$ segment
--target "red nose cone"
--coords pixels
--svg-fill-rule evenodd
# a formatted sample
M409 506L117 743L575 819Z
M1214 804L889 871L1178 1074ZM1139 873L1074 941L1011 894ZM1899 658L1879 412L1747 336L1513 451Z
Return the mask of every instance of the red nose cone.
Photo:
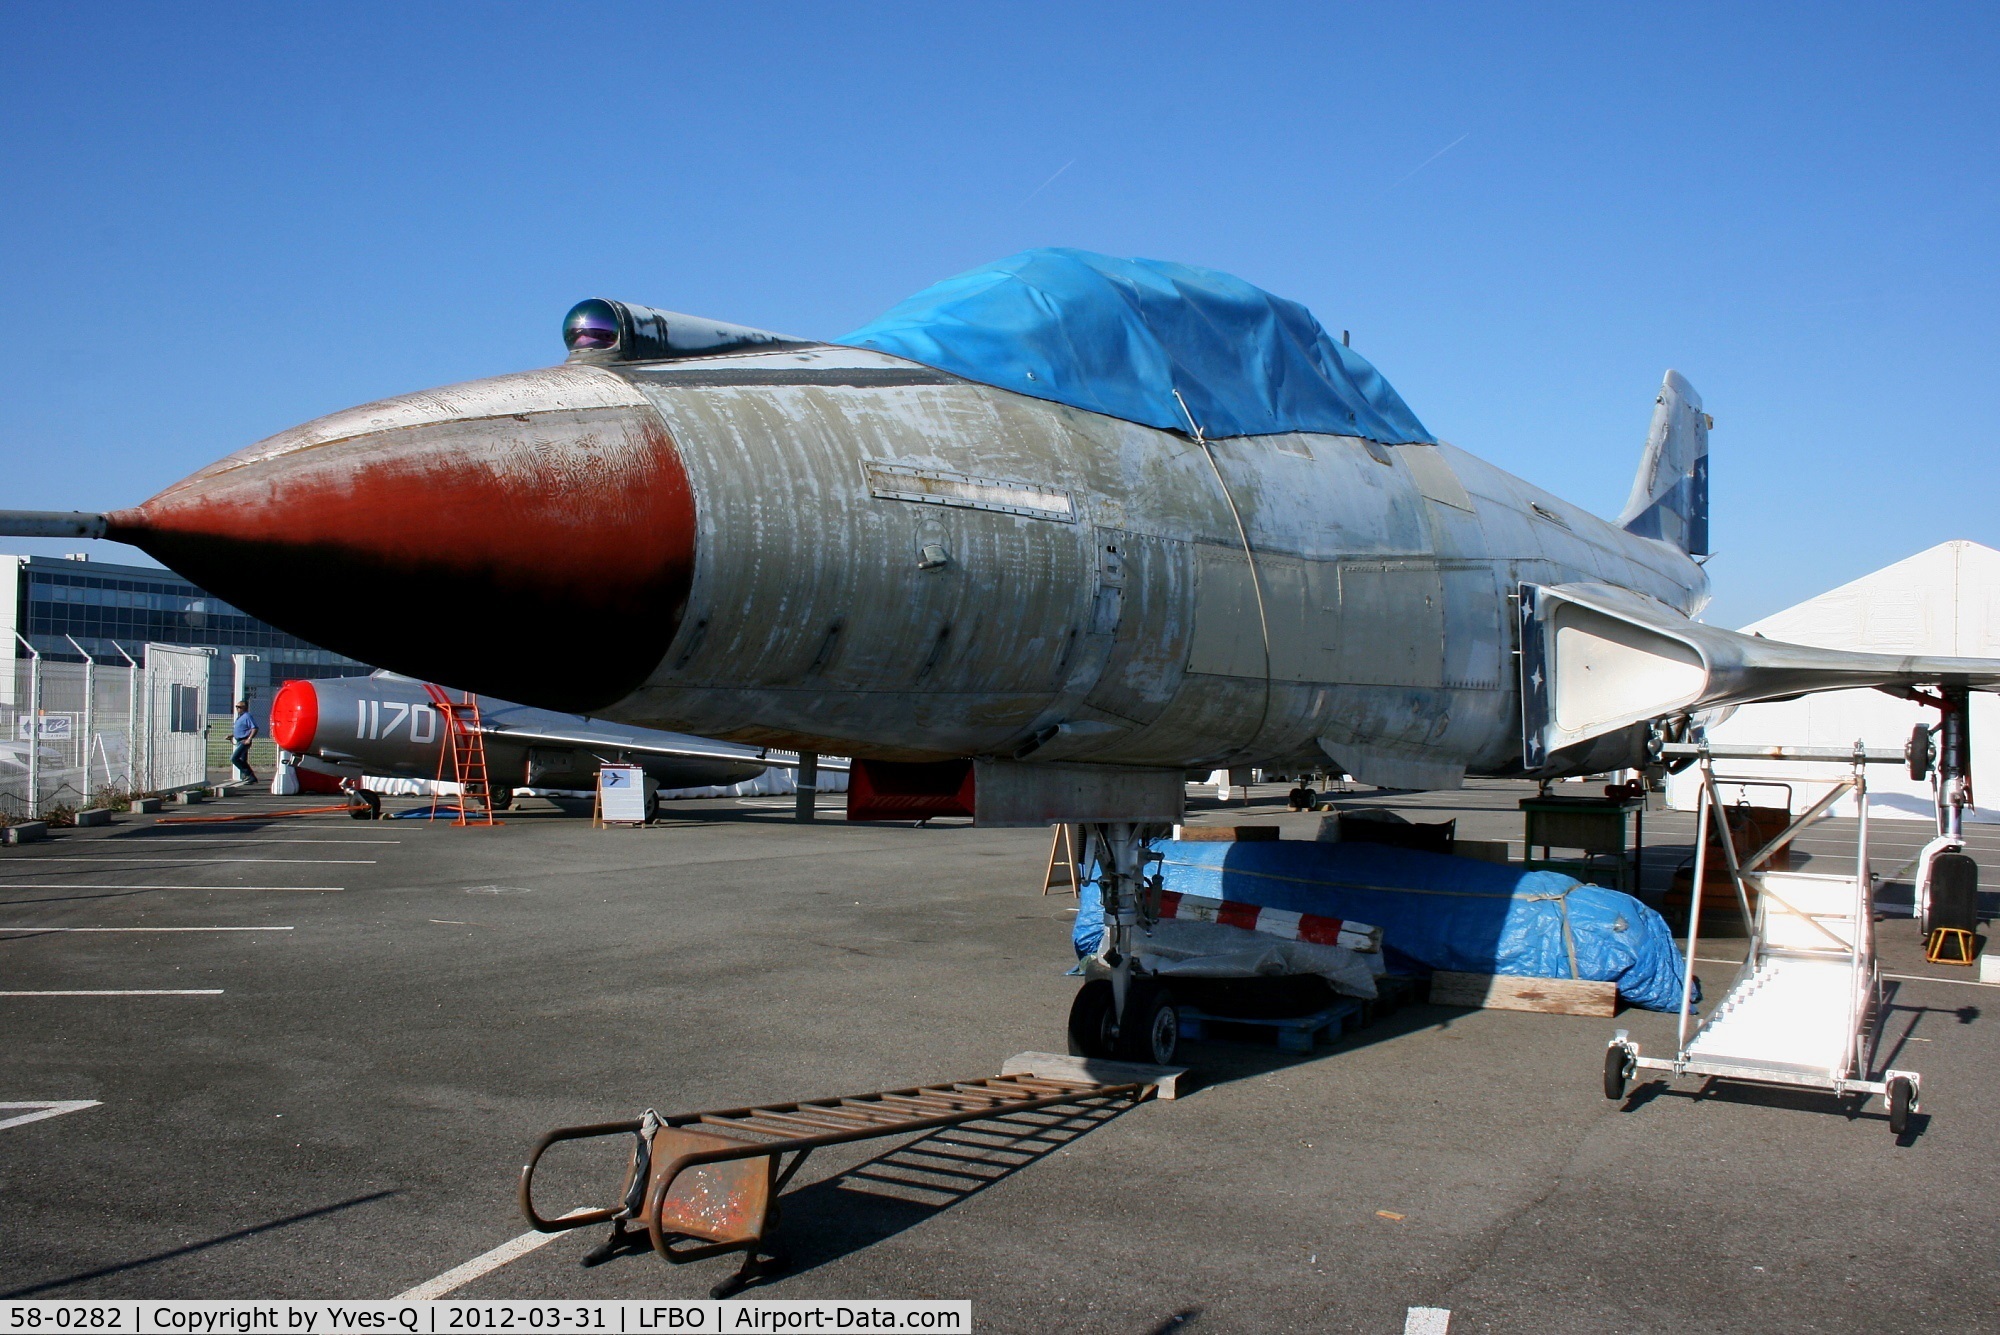
M110 536L133 543L229 602L313 643L410 675L550 708L584 713L628 695L657 666L684 610L694 561L695 511L687 474L660 418L631 385L607 370L578 366L526 373L388 400L319 419L210 466L132 510L109 516Z
M310 752L316 733L318 714L318 701L316 689L309 681L292 680L284 683L273 701L270 711L271 735L278 746L295 754L304 754Z

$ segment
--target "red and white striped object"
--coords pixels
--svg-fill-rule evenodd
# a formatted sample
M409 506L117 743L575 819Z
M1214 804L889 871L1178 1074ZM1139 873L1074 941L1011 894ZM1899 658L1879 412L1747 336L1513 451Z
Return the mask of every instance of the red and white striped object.
M1373 953L1381 948L1382 930L1376 926L1312 914L1303 914L1244 903L1163 891L1161 898L1161 919L1212 922L1313 944L1336 945L1361 953Z

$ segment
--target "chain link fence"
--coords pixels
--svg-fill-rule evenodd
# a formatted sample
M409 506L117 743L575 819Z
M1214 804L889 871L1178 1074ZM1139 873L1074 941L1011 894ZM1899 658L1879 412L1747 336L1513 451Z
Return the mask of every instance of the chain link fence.
M0 815L11 820L42 818L89 807L116 804L135 794L191 787L205 782L205 708L209 657L197 651L149 644L143 666L57 662L34 658L13 660L11 699L0 703Z

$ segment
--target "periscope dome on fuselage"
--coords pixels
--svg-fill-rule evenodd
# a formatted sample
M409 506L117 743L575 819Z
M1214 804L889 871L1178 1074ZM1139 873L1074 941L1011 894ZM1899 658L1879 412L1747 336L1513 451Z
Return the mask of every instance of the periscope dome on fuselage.
M1208 438L1300 433L1356 436L1389 444L1430 444L1436 440L1372 363L1333 339L1305 307L1220 271L1163 261L1117 258L1073 248L1032 249L941 281L915 294L836 343L874 349L992 386L1162 429L1199 433Z

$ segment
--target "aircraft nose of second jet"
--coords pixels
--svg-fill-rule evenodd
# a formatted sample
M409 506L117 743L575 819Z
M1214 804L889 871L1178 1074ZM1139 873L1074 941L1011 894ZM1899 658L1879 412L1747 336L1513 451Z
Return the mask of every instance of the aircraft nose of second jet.
M107 516L107 536L132 543L226 600L294 634L372 664L458 687L568 710L589 711L628 694L656 667L685 607L694 559L695 512L687 474L659 416L626 381L602 369L574 366L501 377L365 405L307 423L207 467L135 508Z
M274 697L269 711L271 735L278 747L296 754L304 754L312 749L318 730L319 701L316 688L310 681L292 680L284 683Z

